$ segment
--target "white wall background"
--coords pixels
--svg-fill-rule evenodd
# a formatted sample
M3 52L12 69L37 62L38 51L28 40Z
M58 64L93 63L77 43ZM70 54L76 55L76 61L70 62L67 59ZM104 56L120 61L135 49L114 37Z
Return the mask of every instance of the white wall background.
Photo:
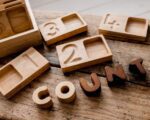
M139 16L143 17L150 18L150 0L30 0L31 5L34 10L39 10L54 11L69 12L73 11L77 11L81 13L92 14L97 15L101 15L105 13L112 13L124 15Z

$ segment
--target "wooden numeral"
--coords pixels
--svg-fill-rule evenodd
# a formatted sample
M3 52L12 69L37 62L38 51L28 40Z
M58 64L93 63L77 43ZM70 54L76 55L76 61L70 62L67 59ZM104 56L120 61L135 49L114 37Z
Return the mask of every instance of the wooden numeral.
M145 69L142 64L143 63L143 59L141 58L137 59L136 59L130 62L129 67L130 72L135 73L133 74L137 74L144 77L146 76L146 72Z
M45 32L47 32L47 35L52 35L50 36L56 35L59 30L59 28L58 28L56 23L52 22L45 24L44 28L45 26Z
M68 52L68 55L66 59L64 60L64 64L70 63L74 62L79 61L82 59L78 54L76 51L77 51L77 46L73 44L70 44L66 46L62 49L62 52L67 52L66 53L67 54ZM65 53L64 53L64 54L65 54Z

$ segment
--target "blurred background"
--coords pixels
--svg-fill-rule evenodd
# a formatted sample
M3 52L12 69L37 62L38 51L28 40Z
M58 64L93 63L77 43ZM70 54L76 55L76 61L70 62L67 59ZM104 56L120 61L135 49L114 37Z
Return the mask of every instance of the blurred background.
M78 11L78 12L87 14L98 15L102 15L106 13L112 13L124 15L138 16L143 17L150 18L150 0L30 0L31 5L33 10L53 11L58 12L56 11L65 12Z

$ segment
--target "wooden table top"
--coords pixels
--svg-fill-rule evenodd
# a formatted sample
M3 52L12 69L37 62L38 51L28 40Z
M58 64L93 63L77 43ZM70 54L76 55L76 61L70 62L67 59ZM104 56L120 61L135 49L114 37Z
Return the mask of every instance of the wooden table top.
M66 76L65 77L62 71L61 71L55 47L56 45L80 39L89 36L99 34L97 29L101 18L100 16L82 15L88 24L88 33L84 33L58 43L48 47L44 46L40 46L36 48L42 54L50 61L51 65L51 69L47 71L28 85L9 100L7 100L0 94L0 119L12 119L19 120L23 119L32 120L48 120L46 119L55 120L115 120L150 120L150 45L146 43L147 44L132 43L110 40L106 39L112 51L113 55L113 62L104 63L75 71ZM129 76L129 81L127 81L125 86L115 87L108 87L105 76L104 71L104 66L109 65L114 65L118 63L122 64L126 72ZM65 80L71 81L75 85L77 93L77 98L74 104L63 104L59 102L54 93L56 85L60 82ZM53 108L49 110L44 110L40 109L33 103L32 98L32 94L34 90L38 87L44 85L48 85L50 89L54 104ZM79 78L83 77L90 80L90 73L95 71L98 75L102 85L102 88L100 97L87 97L83 92L79 84ZM132 77L128 70L128 63L133 59L133 58L142 57L144 60L143 64L146 70L147 74L146 81L136 79ZM35 16L38 23L39 24L45 21L59 16L65 13L57 13L43 12L35 11ZM1 59L0 62L0 66L5 64L12 59L20 53Z

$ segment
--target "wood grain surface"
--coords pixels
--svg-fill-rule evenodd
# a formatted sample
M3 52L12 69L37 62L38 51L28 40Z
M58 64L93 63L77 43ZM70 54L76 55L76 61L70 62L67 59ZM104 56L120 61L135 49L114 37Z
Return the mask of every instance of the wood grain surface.
M0 119L8 119L18 120L25 119L29 120L33 119L38 120L83 120L119 120L150 120L150 65L150 55L149 53L150 49L150 45L146 44L132 43L110 40L106 39L112 51L113 55L113 63L110 62L101 64L87 68L75 71L65 76L62 72L58 61L58 57L56 51L56 45L64 43L71 41L78 40L84 37L98 34L98 26L101 18L100 16L82 15L88 24L88 28L89 32L78 35L74 37L70 38L48 47L44 46L40 46L36 49L46 57L50 62L52 67L42 75L35 80L29 85L19 92L11 100L7 100L0 94ZM109 88L107 84L106 78L104 72L104 65L110 65L112 66L118 63L122 64L126 72L129 76L129 80L127 81L125 86L115 87ZM58 83L66 80L71 81L75 85L77 94L77 98L74 104L64 104L59 102L55 94L55 88ZM44 110L40 109L33 103L32 98L32 94L35 89L44 85L48 85L51 92L51 94L54 104L53 108L49 110ZM79 78L81 77L86 79L90 81L90 73L95 71L98 75L101 82L101 93L100 97L87 97L82 90L79 83ZM145 81L136 79L132 77L130 72L128 72L128 65L131 60L137 57L141 57L144 59L143 64L145 68L147 73L147 77ZM65 14L63 13L59 13L43 12L35 11L35 16L38 23L39 24L45 21ZM4 65L20 53L1 59L0 62L0 66Z

